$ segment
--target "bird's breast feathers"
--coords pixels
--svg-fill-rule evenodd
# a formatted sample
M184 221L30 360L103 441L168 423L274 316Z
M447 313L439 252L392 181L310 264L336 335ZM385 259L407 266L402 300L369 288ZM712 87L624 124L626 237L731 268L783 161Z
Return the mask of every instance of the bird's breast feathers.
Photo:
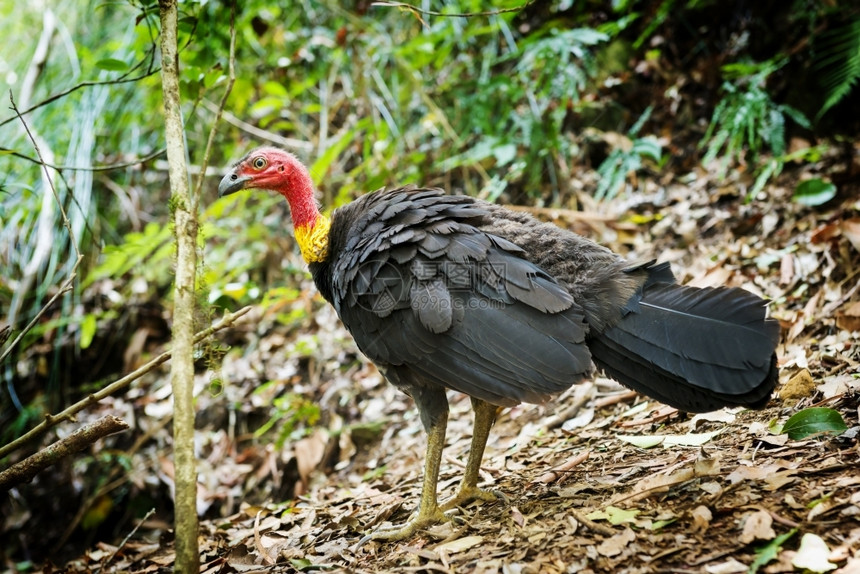
M297 242L304 260L308 263L317 263L325 261L328 257L329 245L329 233L331 225L330 220L321 214L312 225L299 225L295 227L294 231Z

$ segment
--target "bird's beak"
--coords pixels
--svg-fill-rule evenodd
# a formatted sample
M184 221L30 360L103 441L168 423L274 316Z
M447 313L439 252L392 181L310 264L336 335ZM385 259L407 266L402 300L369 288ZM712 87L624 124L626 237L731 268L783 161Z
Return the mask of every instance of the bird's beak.
M252 178L249 176L238 176L236 173L232 172L226 175L221 181L218 188L219 194L219 198L232 194L245 189L246 185Z

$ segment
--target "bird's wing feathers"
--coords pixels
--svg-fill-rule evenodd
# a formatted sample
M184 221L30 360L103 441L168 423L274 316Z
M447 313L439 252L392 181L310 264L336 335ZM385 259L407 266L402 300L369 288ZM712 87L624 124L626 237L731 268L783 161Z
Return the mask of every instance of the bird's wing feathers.
M486 213L469 198L446 196L434 190L401 190L370 195L351 214L350 239L332 262L332 302L364 354L387 369L395 369L401 385L421 382L442 385L502 406L524 401L539 403L588 375L592 359L585 344L586 328L583 312L552 276L522 257L524 251L509 241L480 231L479 221Z

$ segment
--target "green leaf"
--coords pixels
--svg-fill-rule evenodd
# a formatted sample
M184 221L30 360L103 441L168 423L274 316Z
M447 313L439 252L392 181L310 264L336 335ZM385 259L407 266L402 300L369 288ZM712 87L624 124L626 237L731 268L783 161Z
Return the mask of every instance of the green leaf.
M816 116L816 120L820 119L827 111L841 101L852 92L855 85L860 78L860 18L856 18L823 34L820 38L814 65L815 68L821 71L821 83L826 99Z
M665 435L617 435L618 439L631 444L639 448L644 449L651 448L660 444L665 440Z
M778 536L765 545L758 548L756 552L756 556L749 568L746 574L756 574L759 568L767 564L776 558L781 550L784 543L797 532L796 528Z
M647 157L657 162L659 162L661 158L661 153L662 147L659 141L655 138L651 136L645 136L634 141L633 146L631 151L637 153L641 156Z
M799 440L818 433L832 432L838 435L846 430L847 426L841 415L834 409L819 407L813 407L802 410L790 417L782 427L782 433L787 435L794 440Z
M97 322L94 314L90 313L85 316L80 326L80 347L82 350L88 348L91 344L97 329Z
M109 71L124 71L128 69L128 65L124 61L116 59L110 58L103 59L99 60L94 64L97 68Z
M814 178L803 181L797 186L793 195L793 200L804 205L811 206L818 206L823 204L832 199L837 194L837 189L835 185L818 178Z
M636 517L640 512L639 510L625 510L613 506L609 506L604 510L598 510L590 513L586 517L593 520L608 520L612 525L617 525L629 522L634 522Z

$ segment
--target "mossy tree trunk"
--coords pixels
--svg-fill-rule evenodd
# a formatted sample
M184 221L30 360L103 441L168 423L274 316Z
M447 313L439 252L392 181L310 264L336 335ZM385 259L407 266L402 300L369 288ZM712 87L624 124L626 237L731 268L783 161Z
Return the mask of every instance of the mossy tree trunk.
M194 573L199 572L198 521L196 508L197 476L194 452L193 353L196 253L198 227L197 212L198 201L192 194L187 171L185 144L180 104L179 67L177 44L177 0L160 0L162 68L162 79L167 153L171 191L171 206L174 219L177 258L175 278L172 343L173 355L171 370L174 402L175 525L175 572Z

